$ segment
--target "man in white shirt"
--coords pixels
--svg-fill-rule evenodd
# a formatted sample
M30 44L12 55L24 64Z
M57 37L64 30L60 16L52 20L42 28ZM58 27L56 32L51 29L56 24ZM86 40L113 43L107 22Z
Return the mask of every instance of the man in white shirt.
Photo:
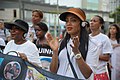
M98 79L103 80L109 80L109 77L107 73L108 72L107 69L107 61L109 61L111 53L112 53L112 46L109 39L106 34L101 33L101 27L103 26L104 22L103 18L97 15L95 15L95 16L91 18L90 23L91 34L89 36L94 39L100 43L100 49L101 49L99 57L99 61L96 73L94 76L94 80L100 80Z

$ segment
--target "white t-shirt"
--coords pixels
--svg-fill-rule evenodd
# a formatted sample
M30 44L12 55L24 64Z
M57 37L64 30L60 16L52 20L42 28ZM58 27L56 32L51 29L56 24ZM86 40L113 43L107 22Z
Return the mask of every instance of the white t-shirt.
M39 58L39 52L35 44L30 41L29 40L22 44L18 45L14 43L14 40L10 40L12 41L9 41L5 48L3 53L6 54L11 51L15 51L20 53L24 53L27 57L29 61L36 63L40 66L41 66L41 64ZM11 53L10 55L12 55ZM15 55L14 53L13 55Z
M111 57L111 62L112 66L111 73L111 80L115 80L120 79L120 75L119 77L120 73L120 61L119 63L120 59L120 46L113 48L113 53ZM112 40L110 39L111 44L118 44L117 41L118 40Z
M107 53L111 54L113 50L112 47L112 46L108 37L109 36L104 35L106 34L100 33L99 34L95 36L91 36L91 33L89 36L94 39L101 44L100 47L100 54L109 54ZM106 65L107 67L107 63L108 62L104 61L99 60L99 61L96 73L97 74L103 73L108 71L107 70Z
M33 39L37 39L34 28L34 26L30 26L26 37L27 40L32 40L32 37L30 36L33 36Z
M89 39L89 44L88 51L86 59L86 63L89 65L93 72L96 72L96 70L98 62L99 52L98 53L99 49L99 45L95 43L95 42L92 38L90 41ZM74 76L70 65L68 60L66 48L65 48L62 50L61 51L59 55L59 62L60 62L57 74L69 77L73 77L74 79ZM67 45L68 52L70 56L70 61L71 59L72 64L74 67L76 73L79 79L85 79L85 78L82 74L79 68L77 63L73 52L72 51L72 47L71 49L70 44L73 44L71 39L70 39Z
M0 38L0 44L1 46L5 46L5 42L4 39Z
M0 46L5 46L5 42L1 37L0 40ZM3 50L4 49L0 48L0 52L3 52Z
M8 40L6 39L9 35L10 37L10 34L8 30L9 29L0 29L0 37L4 39L2 40Z

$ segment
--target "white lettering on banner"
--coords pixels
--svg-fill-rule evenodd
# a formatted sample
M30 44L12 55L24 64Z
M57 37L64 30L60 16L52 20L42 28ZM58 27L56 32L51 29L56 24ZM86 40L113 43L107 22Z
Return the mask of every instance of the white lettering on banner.
M53 54L53 51L50 49L43 48L39 48L40 53L52 54Z

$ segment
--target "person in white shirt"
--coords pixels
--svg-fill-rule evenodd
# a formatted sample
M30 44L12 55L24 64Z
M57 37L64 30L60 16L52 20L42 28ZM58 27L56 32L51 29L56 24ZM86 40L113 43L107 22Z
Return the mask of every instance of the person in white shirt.
M111 24L109 27L108 32L108 36L112 45L113 49L113 54L111 56L111 66L113 67L110 67L111 73L111 80L119 80L120 78L120 63L119 65L120 57L120 50L119 52L120 48L120 29L118 25L116 24Z
M5 49L5 46L7 42L7 39L6 41L7 37L6 30L4 27L4 23L3 20L0 20L0 51L2 54L4 47Z
M29 27L28 33L26 39L32 41L33 43L35 39L36 40L37 39L34 28L37 23L41 22L41 21L43 18L43 12L39 10L33 10L32 13L32 26Z
M6 28L10 30L12 40L8 42L5 48L3 53L6 54L11 51L17 51L15 52L19 53L20 57L25 60L27 60L33 63L35 63L39 65L40 65L39 54L39 52L35 44L28 40L26 40L24 35L25 35L28 31L29 26L28 25L25 21L18 19L16 20L14 21L16 22L10 23L6 22L5 25ZM14 54L9 54L12 55L16 55Z
M45 35L46 34L48 30L48 26L44 23L42 22L40 22L36 24L35 27L34 27L37 38L34 42L36 45L39 51L39 55L42 66L42 68L48 71L49 71L50 64L53 52L49 46L46 40Z
M101 27L103 26L104 22L103 18L101 16L97 15L96 15L92 17L90 21L90 26L91 32L90 37L94 39L98 42L100 43L100 47L101 49L99 57L99 61L96 73L94 76L94 80L100 80L98 79L103 80L109 80L109 77L107 73L108 72L107 69L107 62L109 61L111 53L112 53L112 46L108 37L108 36L102 33L101 32Z
M53 51L52 61L50 67L50 71L58 74L61 75L74 78L81 79L87 79L92 75L90 74L95 73L97 67L99 50L99 45L95 43L94 39L89 39L89 35L87 34L86 25L86 21L85 23L86 17L84 11L78 8L71 8L64 12L62 13L59 18L63 21L66 22L65 29L66 27L66 34L62 41L61 42L59 46L59 39L57 38L55 38L49 33L46 34L46 38L49 44ZM59 51L58 49L59 47Z
M0 38L2 38L5 42L6 44L10 39L10 34L8 30L4 27L4 20L0 20Z
M0 39L0 52L2 53L4 49L6 44L5 45L5 41L1 38Z

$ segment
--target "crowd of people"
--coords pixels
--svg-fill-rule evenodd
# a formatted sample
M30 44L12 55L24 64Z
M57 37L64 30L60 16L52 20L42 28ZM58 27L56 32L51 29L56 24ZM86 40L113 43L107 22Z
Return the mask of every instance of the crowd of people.
M19 19L17 19L13 22L5 22L1 20L0 23L0 47L1 53L6 54L10 51L16 51L23 60L27 60L32 63L37 65L53 73L69 77L86 80L86 79L91 80L119 80L120 78L120 66L119 62L120 58L120 51L119 53L120 45L120 29L118 25L117 24L113 24L108 27L108 34L104 34L101 29L103 28L104 24L104 20L101 16L97 15L95 15L91 18L90 22L86 21L86 16L85 12L81 9L77 8L69 8L68 10L60 14L59 18L60 20L65 22L65 27L64 34L62 34L62 40L57 37L53 37L51 33L47 31L49 30L49 29L47 25L43 22L42 21L43 16L44 16L42 11L38 10L33 10L32 13L32 26L29 26L27 22L23 20ZM16 56L13 54L9 54L14 56ZM43 57L40 59L41 55ZM47 60L45 61L40 61L42 60ZM109 66L106 65L109 64Z

